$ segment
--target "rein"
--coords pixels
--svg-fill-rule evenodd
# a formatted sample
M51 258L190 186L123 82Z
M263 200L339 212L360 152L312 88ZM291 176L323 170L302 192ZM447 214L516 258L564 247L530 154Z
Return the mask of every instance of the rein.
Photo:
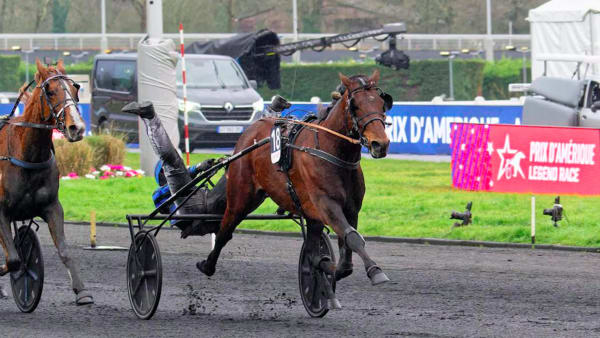
M33 83L35 83L35 80L33 80L28 83L28 84L19 95L10 113L7 117L9 118L13 116L19 103L20 103L22 97L26 91L30 88Z
M303 125L309 127L317 129L322 130L333 135L349 142L353 144L361 144L361 141L342 134L320 125L308 122L301 121L289 119L280 118L276 118L275 121L278 122L287 122L295 124Z

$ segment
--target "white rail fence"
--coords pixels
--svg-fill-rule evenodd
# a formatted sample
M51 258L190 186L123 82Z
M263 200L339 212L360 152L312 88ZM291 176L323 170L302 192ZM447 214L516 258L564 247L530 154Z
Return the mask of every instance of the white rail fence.
M23 50L31 50L34 46L40 49L53 50L100 50L102 34L98 33L67 33L65 34L0 34L0 50L10 50L14 46L18 46ZM398 48L404 50L459 50L464 49L483 50L487 35L483 34L404 34L399 37ZM143 38L144 34L111 33L106 35L109 49L128 50L135 50L139 40ZM530 35L519 35L497 34L491 36L495 49L500 50L509 45L530 47L531 39ZM208 33L198 34L191 34L185 34L185 42L190 43L196 41L205 41L213 39L228 38L235 34L212 34ZM380 42L373 39L365 39L357 46L359 50L381 48L385 42ZM335 34L299 34L299 40L318 38ZM293 34L287 33L278 35L284 44L293 41ZM176 42L179 38L177 33L164 35ZM339 44L332 47L338 49L346 48Z

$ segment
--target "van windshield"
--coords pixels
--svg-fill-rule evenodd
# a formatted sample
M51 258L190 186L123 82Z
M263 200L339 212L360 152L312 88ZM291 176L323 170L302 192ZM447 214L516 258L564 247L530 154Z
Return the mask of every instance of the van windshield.
M187 86L193 88L248 88L247 84L241 71L234 61L230 60L216 60L204 59L186 58L186 74ZM181 62L179 62L177 68L177 85L182 86Z

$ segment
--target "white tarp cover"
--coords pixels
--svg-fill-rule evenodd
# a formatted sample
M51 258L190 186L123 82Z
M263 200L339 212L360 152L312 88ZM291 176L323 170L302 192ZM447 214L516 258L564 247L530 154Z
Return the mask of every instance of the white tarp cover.
M537 60L537 55L546 54L600 55L600 0L552 0L534 9L530 9L528 19L531 23L532 53L532 80L542 75L544 70L543 61ZM547 76L571 78L577 66L577 62L562 62L548 61ZM594 65L587 73L599 75L600 65ZM585 71L585 66L582 66L581 71Z
M178 148L180 137L178 127L178 103L176 93L176 67L178 60L174 42L170 39L143 39L138 45L137 71L138 75L138 102L151 101L174 146ZM155 164L158 160L149 142L144 124L140 119L139 124L139 141L141 168L149 175L153 172Z

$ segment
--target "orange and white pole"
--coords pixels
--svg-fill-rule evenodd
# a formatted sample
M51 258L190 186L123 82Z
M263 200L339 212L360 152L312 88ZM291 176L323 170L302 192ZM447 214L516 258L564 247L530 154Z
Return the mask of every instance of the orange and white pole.
M183 24L181 23L179 24L180 44L182 71L183 94L184 112L184 138L185 142L186 162L188 166L190 165L189 144L188 114L187 99L186 76L186 69L184 49Z

